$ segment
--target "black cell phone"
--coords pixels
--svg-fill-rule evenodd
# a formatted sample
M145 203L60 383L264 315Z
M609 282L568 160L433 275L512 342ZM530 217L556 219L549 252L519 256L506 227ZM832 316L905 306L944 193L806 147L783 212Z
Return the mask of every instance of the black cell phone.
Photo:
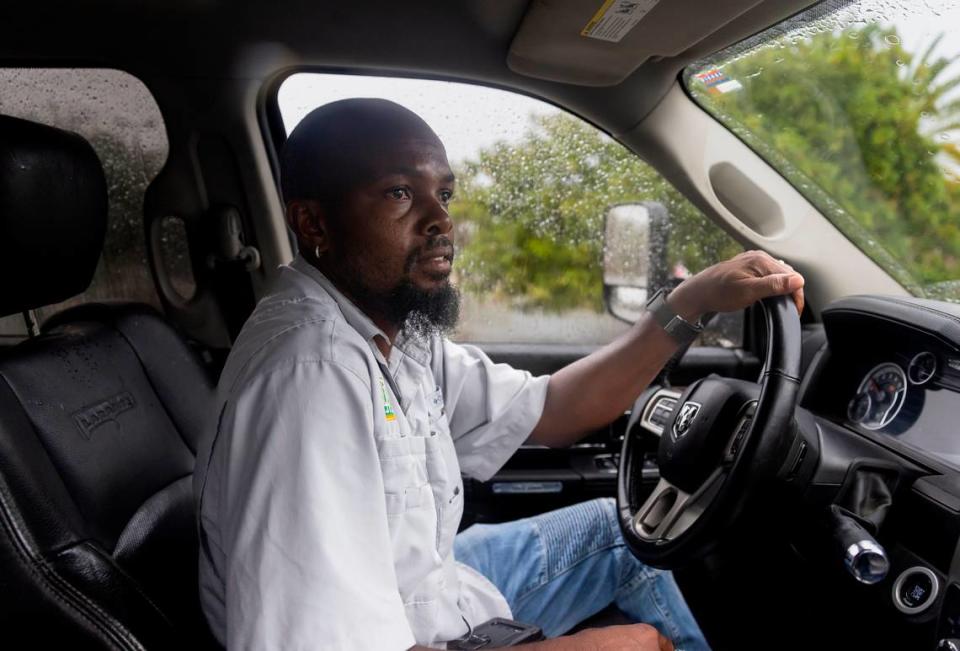
M480 649L490 649L513 646L545 639L541 629L534 625L527 624L504 618L494 618L474 628L468 635L447 643L447 650L470 651Z

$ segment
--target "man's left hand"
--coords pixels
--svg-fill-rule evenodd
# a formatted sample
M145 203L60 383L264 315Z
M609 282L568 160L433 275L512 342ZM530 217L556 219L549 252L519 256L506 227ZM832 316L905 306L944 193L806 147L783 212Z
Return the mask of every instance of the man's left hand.
M768 296L791 295L799 313L802 313L804 302L804 278L789 265L761 251L747 251L727 260L716 264L687 279L671 292L668 302L677 314L691 322L697 319L704 313L738 311Z

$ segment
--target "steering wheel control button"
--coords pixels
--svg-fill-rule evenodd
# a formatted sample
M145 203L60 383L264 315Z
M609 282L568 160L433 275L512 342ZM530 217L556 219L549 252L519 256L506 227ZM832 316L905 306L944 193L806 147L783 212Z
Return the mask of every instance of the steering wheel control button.
M660 400L660 403L655 406L649 420L662 430L665 426L675 405L676 401L668 398Z
M844 559L845 566L858 582L869 585L877 584L886 577L889 571L889 562L885 550L878 544L871 540L862 540L849 546L846 551Z
M931 606L935 601L939 592L939 579L930 569L920 566L915 566L902 572L894 583L892 594L895 606L904 614L915 615L923 612Z
M747 409L745 414L738 423L725 457L725 462L732 462L736 457L750 429L755 411L756 402L752 402Z
M671 420L674 409L681 394L677 392L664 389L659 389L647 403L640 420L640 426L660 437Z

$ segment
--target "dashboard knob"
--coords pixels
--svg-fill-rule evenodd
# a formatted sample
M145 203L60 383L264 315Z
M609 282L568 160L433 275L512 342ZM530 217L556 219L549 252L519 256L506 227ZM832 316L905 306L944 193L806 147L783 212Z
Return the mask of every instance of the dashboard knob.
M831 532L838 550L842 555L844 567L858 582L869 585L881 582L888 574L890 567L889 559L884 549L860 523L837 505L831 505L828 510Z
M871 538L857 541L849 546L845 551L844 564L849 573L859 582L870 585L878 583L886 577L889 571L890 565L884 548L877 543Z

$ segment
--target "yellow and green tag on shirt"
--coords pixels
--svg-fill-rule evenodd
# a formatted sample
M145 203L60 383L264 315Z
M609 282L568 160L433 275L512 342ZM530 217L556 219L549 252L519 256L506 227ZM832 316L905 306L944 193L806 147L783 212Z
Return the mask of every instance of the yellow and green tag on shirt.
M396 415L392 408L388 393L386 387L384 378L380 375L379 380L384 406L384 412L385 420L389 422L396 420Z

